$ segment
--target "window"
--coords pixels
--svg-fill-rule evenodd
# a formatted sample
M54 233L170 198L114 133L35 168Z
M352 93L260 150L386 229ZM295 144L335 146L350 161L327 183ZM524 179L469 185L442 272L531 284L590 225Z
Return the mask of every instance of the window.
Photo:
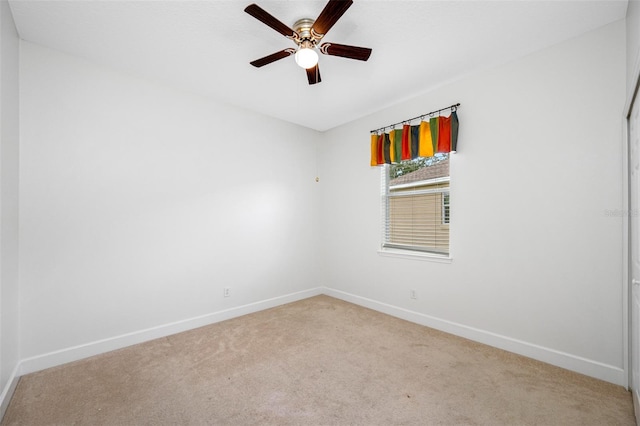
M449 198L450 200L449 192L445 192L443 195L442 200L442 223L443 225L447 225L449 224L450 216L450 209Z
M443 255L449 255L450 198L449 189L450 182L448 154L438 154L434 157L409 160L397 164L385 165L382 178L383 248L390 248L433 253Z

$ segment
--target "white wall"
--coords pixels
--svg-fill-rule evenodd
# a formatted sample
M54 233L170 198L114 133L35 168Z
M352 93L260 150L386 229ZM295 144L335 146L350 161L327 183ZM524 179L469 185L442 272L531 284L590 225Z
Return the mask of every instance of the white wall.
M20 246L22 357L27 359L70 348L293 293L315 287L317 214L316 145L318 134L313 131L217 103L110 70L71 56L21 41L21 67ZM231 287L231 297L223 299L223 287Z
M622 218L607 216L607 211L621 210L622 199L621 146L625 82L625 22L618 22L505 65L476 74L326 133L320 152L322 281L338 295L357 302L423 319L425 323L612 381L624 384L623 364L622 287ZM369 130L456 103L461 102L459 152L451 160L451 264L447 264L380 256L380 170L369 166ZM418 300L409 299L409 289L417 289Z
M4 395L10 395L15 384L19 357L19 293L18 270L18 158L19 136L19 99L18 95L19 77L19 58L18 39L10 9L6 0L0 0L0 185L0 418L8 402Z

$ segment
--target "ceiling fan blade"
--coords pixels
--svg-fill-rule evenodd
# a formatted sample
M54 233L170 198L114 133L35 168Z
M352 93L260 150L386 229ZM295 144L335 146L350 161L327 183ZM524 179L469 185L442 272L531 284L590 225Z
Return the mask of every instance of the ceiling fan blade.
M295 54L295 50L290 48L291 49L286 49L272 54L256 60L249 63L255 67L261 67L294 54Z
M353 59L364 61L367 61L371 55L372 49L354 46L332 43L324 43L319 48L320 52L326 55L338 56Z
M329 0L329 1L316 20L313 25L312 30L319 38L323 37L354 2L351 0Z
M308 81L310 85L316 84L321 82L321 79L318 64L313 67L306 70Z
M244 9L244 11L255 18L287 37L293 39L297 38L297 33L286 25L274 17L262 8L255 4L251 4Z

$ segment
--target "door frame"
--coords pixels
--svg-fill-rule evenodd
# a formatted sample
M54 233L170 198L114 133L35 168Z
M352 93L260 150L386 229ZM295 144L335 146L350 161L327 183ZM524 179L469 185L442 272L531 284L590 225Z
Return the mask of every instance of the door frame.
M624 109L623 130L623 154L622 158L623 192L622 209L629 214L623 214L623 261L622 294L623 304L622 308L623 318L623 367L626 383L622 384L630 391L632 382L631 353L632 348L631 341L632 325L631 304L633 300L631 292L633 287L630 282L631 277L630 270L630 256L631 232L629 219L630 209L630 175L629 166L630 156L629 135L630 131L629 120L634 102L640 102L638 95L640 88L640 61L636 61L633 71L633 87L627 89L627 95ZM634 412L640 415L640 402L638 395L633 395Z

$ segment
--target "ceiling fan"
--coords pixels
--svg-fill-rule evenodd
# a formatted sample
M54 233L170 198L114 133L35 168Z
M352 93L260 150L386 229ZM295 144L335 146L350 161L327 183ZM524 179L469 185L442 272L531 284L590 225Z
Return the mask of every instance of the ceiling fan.
M289 48L250 62L254 67L261 67L294 54L297 65L306 69L308 81L310 85L321 82L317 50L326 55L337 56L364 61L367 61L373 49L326 42L318 46L318 44L326 34L353 3L353 0L329 0L316 20L304 18L295 22L292 29L255 4L250 4L244 11L295 42L297 48Z

